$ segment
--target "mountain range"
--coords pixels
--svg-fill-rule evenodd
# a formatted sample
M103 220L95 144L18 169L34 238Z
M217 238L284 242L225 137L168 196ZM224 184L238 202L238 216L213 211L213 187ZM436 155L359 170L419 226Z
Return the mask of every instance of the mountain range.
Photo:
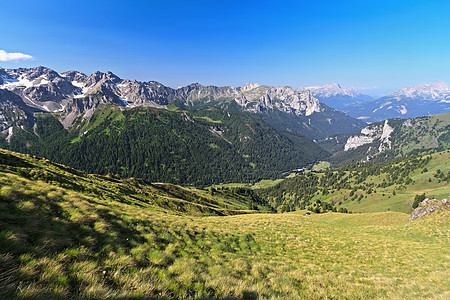
M444 255L448 245L450 174L448 167L450 143L450 113L406 119L395 118L367 124L320 102L318 91L301 91L286 87L272 87L253 84L242 87L218 87L193 84L176 90L158 83L123 80L110 72L87 75L74 71L59 73L44 67L30 69L0 70L0 188L0 299L59 299L148 298L176 299L363 298L445 298L448 294L448 261ZM409 214L420 201L421 219L408 222ZM338 86L337 90L350 96L351 92Z
M343 87L338 84L334 84L322 86L302 87L298 90L310 90L312 94L315 98L331 107L338 109L353 117L369 122L376 122L391 118L413 118L428 115L450 112L450 87L444 81L436 81L429 83L424 83L414 86L404 87L389 95L375 99L370 96L361 94L357 89L349 87Z
M173 89L155 81L141 82L134 80L122 79L110 72L95 72L89 76L76 71L60 73L45 67L15 69L0 69L0 90L3 90L0 101L8 104L0 112L3 122L0 129L5 130L14 125L22 125L24 116L32 123L31 115L36 111L57 113L65 128L69 128L80 115L87 119L100 104L111 104L121 107L165 107L169 102L185 108L195 109L208 108L213 106L246 113L262 118L277 129L297 132L312 138L322 138L332 134L354 132L364 127L364 122L355 119L318 101L309 91L299 91L289 87L274 87L256 84L249 84L243 87L224 86L226 87L204 86L196 83L177 89Z
M444 81L436 81L429 83L425 83L414 86L405 87L387 96L376 99L363 104L358 104L345 111L350 115L364 120L370 122L375 122L390 118L411 118L428 115L450 112L450 87Z

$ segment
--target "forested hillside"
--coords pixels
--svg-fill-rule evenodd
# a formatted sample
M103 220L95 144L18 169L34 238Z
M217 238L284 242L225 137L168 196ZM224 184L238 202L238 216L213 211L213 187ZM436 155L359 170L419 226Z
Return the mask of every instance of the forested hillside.
M387 163L380 164L364 163L350 164L337 169L309 172L293 178L286 179L272 187L257 190L258 194L274 206L287 205L291 208L309 209L315 212L324 212L330 210L337 211L368 212L388 210L411 213L413 202L417 194L425 193L429 197L446 198L450 193L450 151L441 152L403 158Z
M237 182L251 182L266 178L276 178L287 172L304 166L326 157L328 153L306 137L296 134L278 132L261 120L252 117L215 108L205 110L183 111L172 105L172 111L163 109L147 108L122 109L113 106L104 106L97 109L89 121L79 118L74 124L71 130L66 130L53 115L45 114L38 115L35 128L14 128L14 133L8 141L4 140L0 146L19 152L42 156L57 162L92 173L103 174L114 173L126 177L136 177L151 181L203 185L214 183Z
M7 186L3 191L3 198L7 195L17 200L24 200L42 195L52 194L51 198L60 198L70 202L76 198L85 199L93 197L97 200L106 203L117 202L142 208L178 214L199 215L226 215L261 211L272 212L271 208L249 188L226 188L218 190L214 189L205 189L185 188L173 184L161 183L152 183L134 178L125 178L115 175L104 176L95 174L90 174L62 165L54 163L44 158L34 157L0 149L0 187Z
M385 162L408 155L421 153L433 149L437 151L442 151L450 148L450 113L444 113L435 115L420 117L412 119L391 119L367 125L361 132L349 135L340 135L332 137L319 141L318 144L328 151L334 154L329 160L334 166L339 166L360 161Z

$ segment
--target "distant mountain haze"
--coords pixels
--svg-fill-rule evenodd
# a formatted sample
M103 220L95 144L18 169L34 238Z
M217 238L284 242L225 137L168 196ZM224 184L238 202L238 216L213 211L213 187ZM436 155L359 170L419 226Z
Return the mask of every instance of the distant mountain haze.
M371 96L362 94L355 88L351 87L343 87L339 84L336 83L323 86L316 86L300 87L299 90L302 91L308 90L311 91L312 95L316 98L321 102L331 107L345 112L352 106L356 104L364 103L373 99Z
M389 95L369 101L363 104L356 104L345 111L350 115L368 122L375 122L391 118L411 118L442 113L450 112L450 89L449 85L442 81L437 81L430 83L424 83L414 86L405 87Z

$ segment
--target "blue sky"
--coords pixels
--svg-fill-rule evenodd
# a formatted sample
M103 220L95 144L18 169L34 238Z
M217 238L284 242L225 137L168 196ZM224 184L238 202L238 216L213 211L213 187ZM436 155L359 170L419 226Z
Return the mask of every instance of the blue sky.
M289 85L295 87L310 85L320 85L337 82L345 86L378 87L366 92L380 95L402 87L440 79L450 83L450 1L208 1L50 1L2 1L0 12L0 50L25 53L33 56L35 60L11 61L0 61L0 66L7 68L27 67L43 65L60 72L76 69L88 74L97 70L104 71L110 70L120 77L144 81L153 80L174 87L196 82L206 85L231 85L240 86L250 82L272 85Z

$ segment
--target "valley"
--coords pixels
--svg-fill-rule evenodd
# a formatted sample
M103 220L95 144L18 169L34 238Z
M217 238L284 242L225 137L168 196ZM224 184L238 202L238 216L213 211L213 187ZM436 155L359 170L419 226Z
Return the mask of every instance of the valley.
M125 177L137 177L149 181L168 182L180 184L202 185L231 182L248 182L281 176L282 173L313 163L318 159L323 159L330 155L308 138L298 134L277 131L259 119L215 108L203 110L188 111L175 108L171 110L152 108L135 108L123 110L112 106L99 106L89 120L78 119L70 130L66 130L55 117L47 114L37 115L35 127L14 128L12 137L0 144L4 148L25 153L42 156L59 163L63 163L88 172L105 175L109 173L118 174Z

